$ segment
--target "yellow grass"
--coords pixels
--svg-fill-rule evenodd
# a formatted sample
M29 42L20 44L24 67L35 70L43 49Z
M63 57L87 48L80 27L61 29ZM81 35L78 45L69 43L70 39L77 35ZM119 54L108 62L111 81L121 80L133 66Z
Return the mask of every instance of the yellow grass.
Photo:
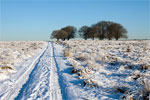
M4 66L0 68L4 70L10 69L13 70L13 68L9 66Z
M70 52L67 50L68 51L64 51L64 55L65 57L69 57L70 56Z

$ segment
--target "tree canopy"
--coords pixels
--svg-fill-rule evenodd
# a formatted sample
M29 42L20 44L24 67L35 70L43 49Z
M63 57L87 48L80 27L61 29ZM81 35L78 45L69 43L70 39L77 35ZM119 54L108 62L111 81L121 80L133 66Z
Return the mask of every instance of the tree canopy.
M75 38L76 34L77 31L79 34L80 37L86 40L90 38L93 40L96 38L100 40L106 39L110 40L114 39L119 40L117 39L123 38L127 39L128 38L127 33L127 31L121 24L109 21L100 21L98 22L97 23L90 26L87 26L85 25L79 28L78 32L77 30L76 27L72 26L69 25L69 26L64 27L59 30L54 30L51 35L51 38L56 38L57 40L61 39L62 40L67 40L65 39L69 40L73 38Z
M75 37L75 33L77 29L73 26L67 26L63 28L60 30L65 30L63 31L67 32L67 40L68 40Z

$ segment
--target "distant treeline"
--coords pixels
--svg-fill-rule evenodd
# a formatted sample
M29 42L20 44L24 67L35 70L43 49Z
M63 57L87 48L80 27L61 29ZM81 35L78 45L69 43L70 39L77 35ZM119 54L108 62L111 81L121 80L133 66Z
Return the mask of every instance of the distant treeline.
M109 21L99 21L101 22L97 22L97 23L90 26L83 26L77 30L77 28L73 26L67 26L58 30L54 30L51 35L51 38L54 39L54 38L58 40L60 39L63 40L68 40L74 38L77 34L78 33L80 37L86 40L88 39L92 39L94 40L96 38L100 40L106 39L110 40L114 39L119 40L117 39L123 38L127 39L128 38L127 33L127 31L121 24Z

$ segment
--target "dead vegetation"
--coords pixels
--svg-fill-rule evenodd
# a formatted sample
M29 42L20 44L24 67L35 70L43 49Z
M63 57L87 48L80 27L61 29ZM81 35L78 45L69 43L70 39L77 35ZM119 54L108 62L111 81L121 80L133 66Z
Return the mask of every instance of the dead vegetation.
M143 99L144 100L149 100L150 98L150 80L146 80L148 79L142 81L143 88L144 86L143 90L140 91L140 94Z
M81 56L74 59L77 59L75 60L81 61L85 61L86 59L86 58Z
M140 73L131 73L130 75L134 80L138 80L137 79L145 77L145 75Z
M70 49L69 45L66 45L63 51L64 55L64 57L69 57L70 55ZM64 42L64 44L65 44L65 43Z
M119 86L115 87L115 92L119 92L123 94L129 90L129 88L124 86Z
M141 70L145 70L150 69L150 65L143 64L138 68Z
M90 79L86 79L88 80L84 80L83 85L84 86L89 86L91 88L95 87L98 88L99 86L99 85L98 81Z
M12 67L8 66L2 66L1 69L4 70L9 70L7 69L11 70L14 70Z
M37 51L42 50L42 49L45 44L45 42L39 41L28 41L30 42L24 41L15 41L11 42L0 42L0 71L2 72L0 72L2 80L6 78L2 78L6 76L7 76L8 79L11 74L16 72L16 70L14 66L18 66L16 65L19 64L29 58L34 56L37 52Z
M137 88L133 89L129 89L126 91L124 92L123 90L124 96L121 97L121 99L126 100L149 100L150 98L150 80L148 79L142 79L141 84L140 83L138 87L139 87L139 89ZM120 87L119 90L120 92ZM122 90L121 91L122 93Z
M64 57L69 57L70 56L70 52L71 51L67 50L65 51L64 52Z
M127 48L126 52L131 52L130 46L127 46Z
M80 71L78 70L73 68L71 72L74 73L78 73Z
M96 87L103 87L104 84L105 86L105 82L109 84L109 83L114 83L113 85L109 85L110 87L108 88L113 88L114 84L121 85L112 90L120 94L124 95L124 97L120 99L129 100L149 100L149 89L147 84L142 84L143 88L142 89L140 84L139 86L139 80L140 80L150 75L149 74L148 72L150 68L149 61L148 62L149 57L149 53L150 49L147 49L149 48L145 46L143 50L143 43L139 43L135 41L133 41L133 43L126 41L119 42L119 43L118 47L114 41L109 43L108 43L104 41L99 42L99 41L94 41L86 42L84 41L80 43L79 41L74 41L76 42L65 42L67 46L68 45L73 46L69 49L71 53L72 54L68 57L73 60L68 61L72 64L73 69L70 71L74 74L78 75L78 78L83 80L83 86ZM100 81L104 79L102 79L97 77L102 77L106 78L106 81ZM78 64L82 66L82 68L78 68ZM125 84L128 86L123 86Z

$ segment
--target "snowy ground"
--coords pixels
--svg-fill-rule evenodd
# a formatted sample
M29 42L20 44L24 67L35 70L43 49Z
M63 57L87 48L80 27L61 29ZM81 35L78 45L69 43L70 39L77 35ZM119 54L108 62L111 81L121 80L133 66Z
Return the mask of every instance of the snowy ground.
M31 42L33 41L27 42L23 41L21 42L0 42L0 74L1 78L0 76L0 81L8 78L12 75L10 74L13 73L17 71L18 69L16 68L14 68L22 62L28 59L29 58L30 58L43 48L44 44L44 42Z
M0 91L0 100L116 100L120 99L133 100L148 100L148 96L150 92L150 41L98 41L86 40L88 41L80 40L70 40L72 41L56 42L15 42L9 43L5 42L1 42L1 58L7 58L10 63L6 66L10 66L10 68L2 68L6 64L1 62L5 60L0 60L1 64L1 70ZM2 74L5 72L2 70L6 70L8 74ZM2 75L9 76L2 79ZM25 53L26 49L30 50ZM26 53L30 56L25 56ZM14 65L10 64L14 62ZM6 55L8 52L8 56Z
M72 66L72 73L75 78L76 76L76 78L73 83L77 86L72 90L76 91L77 96L86 100L117 100L122 98L124 99L128 99L132 100L137 99L142 100L150 100L145 98L150 94L150 42L149 40L145 41L102 41L94 40L96 41L88 40L86 41L82 40L78 41L74 40L76 41L67 41L63 42L64 46L66 47L64 50L65 55L67 58L69 65Z
M26 73L30 73L31 68L34 61L34 59L35 61L46 46L48 44L45 42L36 41L36 42L31 41L27 42L23 41L21 42L17 41L19 42L0 42L0 100L4 100L1 97L5 95L5 96L10 97L11 93L10 94L7 92L14 92L12 88L16 88L16 91L19 91L19 88L22 86L21 83L23 84L24 83L26 78L29 78L26 75ZM7 95L5 94L8 93ZM9 99L4 99L7 100Z

